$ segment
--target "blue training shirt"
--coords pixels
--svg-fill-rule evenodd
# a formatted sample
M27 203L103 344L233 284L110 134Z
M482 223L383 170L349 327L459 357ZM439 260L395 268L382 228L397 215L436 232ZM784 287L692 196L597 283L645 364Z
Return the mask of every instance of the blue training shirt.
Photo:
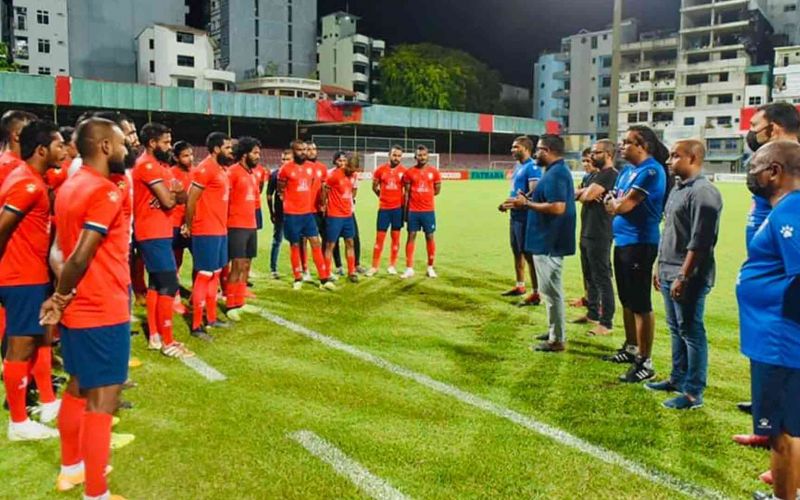
M529 182L542 178L542 169L534 162L533 158L529 158L527 161L516 164L511 178L510 197L515 197L520 190L523 194L528 194L528 186ZM527 218L527 209L512 209L510 213L512 220L525 222Z
M771 211L764 222L757 230L748 246L748 257L741 269L737 281L736 292L739 308L741 352L753 361L800 370L800 283L795 281L800 278L800 225L797 215L800 211L800 191L796 191L785 196Z
M637 190L645 195L645 199L631 211L625 214L616 215L613 220L613 233L616 246L624 246L638 244L646 244L659 245L659 226L662 218L667 184L666 174L662 165L653 158L649 157L638 166L632 165L623 169L619 175L614 190L615 196L620 199L633 189Z
M538 203L545 203L564 202L566 206L565 212L560 215L548 215L528 209L525 241L525 251L535 255L547 255L553 257L560 257L574 254L576 246L576 214L574 188L574 182L571 173L564 160L559 160L548 167L535 189L531 199Z
M772 208L768 200L760 196L753 195L752 200L753 201L750 212L748 214L746 228L746 245L750 245L749 244L758 229L765 220L771 211Z

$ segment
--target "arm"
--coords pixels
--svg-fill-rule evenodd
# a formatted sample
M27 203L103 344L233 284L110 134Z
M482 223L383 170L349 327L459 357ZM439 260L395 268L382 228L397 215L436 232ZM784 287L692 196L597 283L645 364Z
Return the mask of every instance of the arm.
M277 189L278 195L281 200L285 200L285 193L287 182L286 180L280 179L279 179L277 183Z
M601 185L596 183L592 183L587 187L581 189L576 192L576 198L583 203L592 202L601 200L603 195L606 191L605 187Z
M175 197L175 201L176 205L185 205L188 197L186 189L183 185L179 180L175 179L172 184L171 190Z
M162 210L171 210L176 204L176 194L162 182L158 182L153 184L148 185L149 188L158 202Z
M402 209L403 211L403 220L407 222L408 218L408 214L411 194L410 182L404 182L403 203Z
M199 199L203 192L203 188L198 185L193 183L190 188L187 197L185 217L185 223L180 232L186 237L191 236L191 229L196 210L196 206Z
M614 198L609 195L606 196L605 205L607 212L612 215L621 215L629 213L633 210L642 202L646 199L646 194L638 189L631 189L626 195L619 199Z
M440 194L441 190L441 182L436 182L434 185L434 195L437 196Z
M0 212L0 259L2 259L8 242L17 226L24 216L24 214L14 211L7 206Z
M372 190L375 194L376 196L380 197L380 183L379 179L375 178L373 178L372 185Z
M687 246L687 254L682 265L679 277L673 283L671 289L671 296L675 299L680 298L683 294L686 282L707 260L716 242L722 205L721 198L717 191L709 189L695 191L692 201L691 213L692 219L691 238Z
M327 215L328 200L330 188L327 183L322 185L321 200L321 209L324 214Z

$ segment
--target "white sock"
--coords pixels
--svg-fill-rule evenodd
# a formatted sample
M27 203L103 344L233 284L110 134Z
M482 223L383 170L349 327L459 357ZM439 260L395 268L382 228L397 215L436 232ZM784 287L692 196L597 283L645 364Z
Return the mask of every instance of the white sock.
M84 471L84 464L82 460L76 464L67 466L62 464L60 470L61 474L68 475L75 475Z
M519 282L520 281L516 282L516 286L519 288L525 288L525 281Z

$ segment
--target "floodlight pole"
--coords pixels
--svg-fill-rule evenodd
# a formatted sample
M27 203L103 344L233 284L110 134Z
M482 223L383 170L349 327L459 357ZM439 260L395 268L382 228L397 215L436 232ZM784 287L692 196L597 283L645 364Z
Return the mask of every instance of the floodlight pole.
M611 88L609 108L610 112L609 121L609 130L608 137L612 142L616 143L618 134L619 90L621 59L621 32L622 10L622 0L614 0L613 22L612 35L612 56L611 79Z

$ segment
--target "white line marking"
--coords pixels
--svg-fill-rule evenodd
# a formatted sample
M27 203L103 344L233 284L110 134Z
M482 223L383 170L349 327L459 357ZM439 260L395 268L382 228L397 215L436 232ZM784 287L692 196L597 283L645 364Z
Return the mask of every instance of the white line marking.
M290 438L298 443L313 455L330 465L338 474L347 478L370 497L377 500L402 500L410 498L394 488L387 482L374 474L357 462L350 458L332 444L307 429L288 434Z
M522 414L460 389L452 385L438 381L426 375L410 370L331 337L314 331L262 309L260 313L261 317L306 337L319 342L331 348L344 352L399 376L412 380L435 391L514 423L607 463L621 467L631 473L657 484L663 485L687 496L717 499L729 498L717 491L687 482L663 472L640 464L617 453L593 444L553 426L538 421L531 417Z
M220 372L196 356L195 357L181 358L181 361L186 365L211 382L218 381L223 381L227 378Z

